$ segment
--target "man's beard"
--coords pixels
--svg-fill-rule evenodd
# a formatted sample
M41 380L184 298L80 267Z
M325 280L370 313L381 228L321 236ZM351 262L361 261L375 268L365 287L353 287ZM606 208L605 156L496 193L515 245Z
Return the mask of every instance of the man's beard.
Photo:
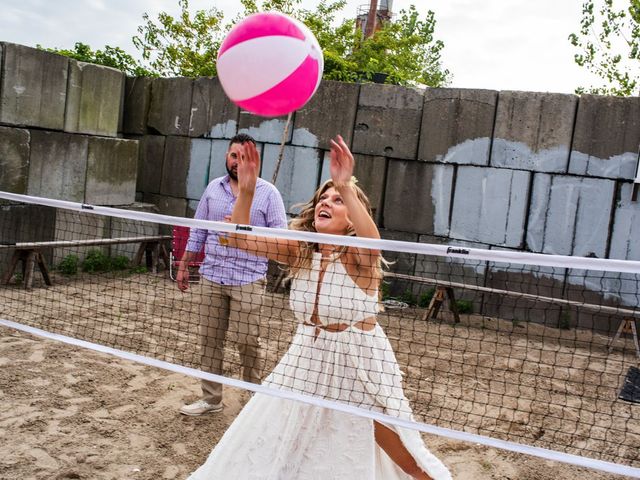
M233 171L235 170L229 168L227 164L225 163L226 170L230 178L236 181L238 180L236 171Z

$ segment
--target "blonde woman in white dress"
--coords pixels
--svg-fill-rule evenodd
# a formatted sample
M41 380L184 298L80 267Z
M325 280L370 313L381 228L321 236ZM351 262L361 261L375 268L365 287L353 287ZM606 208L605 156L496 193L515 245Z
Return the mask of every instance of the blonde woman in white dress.
M378 308L378 287L382 277L380 252L370 249L236 235L230 235L229 244L290 266L292 278L290 306L299 324L291 346L263 384L273 387L344 403L408 420L412 418L411 408L403 393L401 373L388 339L376 320ZM190 480L310 480L331 479L360 480L451 479L450 471L426 448L418 431L384 424L376 420L258 393L253 396L226 432L203 465L190 476ZM381 238L370 213L369 202L362 190L351 182L355 160L341 136L331 143L330 180L321 186L291 225L293 229L331 234ZM261 161L254 144L246 143L238 165L239 194L231 218L232 223L247 225Z

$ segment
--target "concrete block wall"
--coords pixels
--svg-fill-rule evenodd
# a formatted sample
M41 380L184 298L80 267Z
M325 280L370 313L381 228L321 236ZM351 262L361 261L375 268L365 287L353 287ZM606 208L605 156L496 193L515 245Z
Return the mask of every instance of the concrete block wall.
M125 77L119 70L81 62L48 52L24 46L0 42L0 190L36 196L101 205L119 206L147 210L153 206L135 204L138 163L138 140L122 139ZM110 237L122 233L126 227L112 225L107 219L39 206L3 204L0 214L0 241L7 242L66 240ZM68 254L78 254L82 260L88 250L101 247L87 247L82 249L72 248L44 249L45 259L55 267ZM104 248L105 253L133 255L137 246L124 245ZM7 267L8 259L6 251L0 259L0 273ZM140 226L126 225L132 235L141 231Z
M209 180L225 174L224 157L230 137L243 131L256 137L263 160L261 176L271 181L279 156L283 158L276 183L283 195L289 215L297 212L295 205L308 199L316 187L328 177L329 139L341 133L357 157L356 177L370 196L375 218L387 238L496 249L640 260L639 202L633 196L640 141L640 99L546 93L460 89L418 89L376 84L352 84L325 80L309 103L295 113L285 135L286 117L267 119L242 111L228 100L216 78L126 78L114 69L84 64L54 54L9 43L0 43L0 189L106 205L128 205L137 200L155 204L161 213L191 217ZM392 269L416 275L453 275L476 285L501 284L504 270L492 265L464 265L448 260L439 266L418 256L400 254ZM568 272L563 276L532 269L519 274L567 296L572 288L592 289L588 285L576 286ZM636 300L615 287L630 280L625 278L594 294L624 305Z
M0 42L0 189L16 193L104 205L128 205L135 201L138 148L137 142L120 138L125 87L125 75L116 69L81 62L56 54L24 46Z
M370 194L374 216L386 238L460 246L640 260L640 230L636 227L640 206L631 199L640 143L640 103L635 99L528 92L458 89L418 89L376 84L350 84L325 80L309 103L295 113L285 136L286 117L265 119L237 109L229 102L216 79L128 79L125 95L124 134L140 140L139 197L157 204L164 213L192 215L202 190L211 179L225 174L224 157L230 137L242 131L256 137L263 161L261 176L271 182L278 156L282 157L276 185L281 192L289 215L297 212L295 205L308 199L319 184L328 178L329 139L340 132L356 155L358 183ZM416 255L389 253L393 271L422 276L451 277L458 281L499 289L521 286L523 292L569 297L571 274L539 268L431 258ZM559 325L563 309L546 305L527 305L495 295L462 293L461 298L474 299L476 311L484 309L487 314ZM397 281L390 287L395 295L416 287ZM606 296L631 300L611 287ZM589 323L572 318L575 325ZM583 282L582 289L593 288Z
M24 204L15 204L11 202L3 201L0 204L0 244L11 244L20 242L51 241L55 239L55 225L56 209L40 205ZM2 249L0 253L0 276L4 275L5 269L9 267L14 251ZM52 249L42 249L41 253L49 263L52 259Z

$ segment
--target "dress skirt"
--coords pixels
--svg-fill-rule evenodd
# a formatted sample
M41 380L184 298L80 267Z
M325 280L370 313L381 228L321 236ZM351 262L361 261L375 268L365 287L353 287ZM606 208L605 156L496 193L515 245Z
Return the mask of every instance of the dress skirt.
M189 480L220 480L225 479L248 480L404 480L412 478L401 470L375 442L373 420L301 402L257 393L249 401L225 433L204 464L190 476ZM315 327L300 324L288 350L263 384L270 387L316 396L408 420L412 419L411 407L403 393L401 372L387 337L379 324L369 331L350 328L342 332L320 331L315 338ZM425 446L419 433L415 430L386 425L398 434L405 447L423 470L436 480L451 479L449 471Z

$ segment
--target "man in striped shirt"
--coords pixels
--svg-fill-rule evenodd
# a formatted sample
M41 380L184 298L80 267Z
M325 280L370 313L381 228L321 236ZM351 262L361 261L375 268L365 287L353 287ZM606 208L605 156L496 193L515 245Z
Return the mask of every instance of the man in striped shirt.
M262 301L266 284L267 259L225 246L223 237L213 230L192 229L177 275L178 288L185 292L189 287L188 263L194 260L204 245L205 257L200 270L201 278L200 323L202 370L222 375L225 336L229 331L237 340L244 380L256 383L260 382L264 358L260 349L259 324ZM227 221L230 217L238 195L237 166L242 144L249 142L256 144L253 138L244 133L231 138L225 161L228 174L211 181L202 195L194 218L215 221ZM283 200L277 189L265 180L258 180L251 210L251 226L286 228L287 222ZM208 412L218 412L222 410L222 384L202 380L202 398L181 408L180 413L187 415L201 415Z

